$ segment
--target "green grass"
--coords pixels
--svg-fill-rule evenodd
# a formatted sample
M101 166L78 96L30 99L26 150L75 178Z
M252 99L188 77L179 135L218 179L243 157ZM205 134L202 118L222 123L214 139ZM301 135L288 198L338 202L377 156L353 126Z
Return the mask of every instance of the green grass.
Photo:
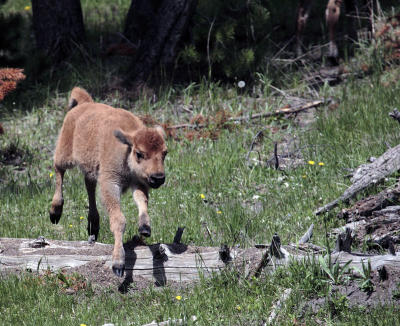
M347 168L354 168L364 163L372 156L379 156L390 146L396 146L400 142L399 124L387 116L389 111L400 106L398 68L383 72L379 69L381 62L371 61L377 66L375 74L362 80L350 80L335 88L327 86L321 88L319 96L339 99L339 107L333 111L326 106L320 107L316 123L306 132L297 131L290 120L280 118L266 119L237 125L221 130L218 139L168 140L169 153L166 160L166 184L150 194L149 213L152 219L152 236L148 242L171 242L178 226L186 226L182 241L188 244L218 246L223 243L244 247L269 242L276 231L280 235L283 243L296 242L312 223L316 224L313 243L325 246L324 217L328 228L339 226L342 222L335 215L337 210L325 216L313 216L315 209L339 196L350 183ZM234 84L205 81L183 85L165 86L155 90L155 97L143 94L134 101L123 94L105 92L124 62L93 60L84 70L80 61L73 61L51 74L45 73L43 79L33 82L30 78L0 104L0 120L7 132L0 137L0 161L4 161L4 152L15 152L22 157L23 164L15 165L0 164L0 237L36 238L40 235L50 239L86 240L87 197L81 173L77 170L67 170L64 191L65 202L63 217L57 226L49 222L48 211L54 188L52 157L58 132L62 124L69 90L75 85L84 86L93 94L96 100L128 109L137 114L151 114L160 122L181 123L198 114L213 116L222 109L232 114L268 111L281 107L281 100L272 98L269 74L259 74L255 83L240 91ZM331 292L328 279L316 260L291 264L286 270L247 281L233 272L223 273L189 288L151 288L140 293L119 294L114 288L95 293L90 283L73 295L66 295L61 276L54 273L40 275L26 272L19 276L0 275L0 312L2 324L47 325L101 325L109 321L119 325L139 325L171 318L189 318L193 315L198 317L197 325L240 325L259 324L267 319L274 303L288 287L293 290L290 298L277 317L276 324L294 324L296 320L307 324L398 325L398 307L388 306L370 309L350 308L347 301L339 296L331 296L332 304L324 303L318 312L311 313L305 306L306 299L324 297ZM267 158L272 153L273 143L282 136L300 136L305 161L315 161L284 173L270 168L248 165L246 159L253 138L261 129L266 135L258 149L262 158ZM95 53L100 52L98 36L120 30L130 1L114 2L114 8L100 1L81 1L89 38ZM130 194L124 194L122 206L128 221L125 241L137 233L137 210ZM100 242L114 243L105 210L99 204L101 219ZM282 83L291 88L298 87L296 95L304 97L309 88L299 82L301 74L284 76ZM7 12L21 12L29 18L29 12L23 11L28 1L9 1L3 8ZM367 195L395 182L394 176L360 195ZM263 203L260 211L252 210L257 201ZM194 112L179 111L182 106L190 107ZM281 128L276 135L271 132L270 126ZM211 237L207 234L205 226L211 231Z

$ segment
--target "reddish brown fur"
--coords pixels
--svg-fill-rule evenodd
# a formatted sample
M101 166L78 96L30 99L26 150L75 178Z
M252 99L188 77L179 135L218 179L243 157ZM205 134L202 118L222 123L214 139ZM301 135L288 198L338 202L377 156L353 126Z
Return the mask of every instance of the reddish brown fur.
M147 212L148 193L149 187L158 188L164 181L164 160L166 153L166 145L162 128L147 128L140 119L128 111L93 102L93 100L85 90L76 87L71 91L70 106L71 110L66 114L55 151L54 164L56 175L56 189L50 211L50 218L53 223L58 223L62 213L63 201L62 188L63 178L65 170L78 165L83 172L89 199L88 228L89 235L97 238L99 227L99 217L96 205L95 192L97 182L99 182L102 201L110 218L110 227L115 239L113 255L113 269L116 274L122 276L124 268L125 256L122 241L125 225L125 218L121 211L120 204L121 193L128 188L132 189L134 198L139 210L139 233L145 236L150 236L150 219Z

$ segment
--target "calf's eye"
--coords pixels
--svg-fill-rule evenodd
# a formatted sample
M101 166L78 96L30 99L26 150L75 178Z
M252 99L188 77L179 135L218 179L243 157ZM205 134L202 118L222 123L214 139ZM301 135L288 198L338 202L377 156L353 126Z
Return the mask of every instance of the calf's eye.
M136 151L136 156L138 160L140 160L144 158L144 154L139 151Z

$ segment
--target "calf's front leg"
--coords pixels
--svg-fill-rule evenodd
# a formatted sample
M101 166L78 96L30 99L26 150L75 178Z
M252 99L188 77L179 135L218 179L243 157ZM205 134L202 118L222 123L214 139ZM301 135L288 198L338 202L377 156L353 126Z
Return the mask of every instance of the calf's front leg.
M146 237L150 237L151 233L150 220L150 218L148 214L148 191L146 188L142 187L138 187L133 190L133 197L136 204L138 208L139 214L139 226L138 231L140 235Z
M123 246L123 236L125 229L126 224L126 220L124 216L121 211L120 204L120 200L121 190L119 185L103 180L101 180L100 183L102 199L105 207L108 213L110 221L110 229L114 236L114 247L112 255L112 267L113 271L117 276L122 277L124 273L125 265L125 252Z

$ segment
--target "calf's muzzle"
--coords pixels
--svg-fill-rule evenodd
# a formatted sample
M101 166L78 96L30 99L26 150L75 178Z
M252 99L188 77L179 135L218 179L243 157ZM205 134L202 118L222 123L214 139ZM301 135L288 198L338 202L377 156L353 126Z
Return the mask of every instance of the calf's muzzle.
M148 179L149 186L153 188L157 188L161 186L165 181L165 174L163 173L155 173L151 175L150 175Z

